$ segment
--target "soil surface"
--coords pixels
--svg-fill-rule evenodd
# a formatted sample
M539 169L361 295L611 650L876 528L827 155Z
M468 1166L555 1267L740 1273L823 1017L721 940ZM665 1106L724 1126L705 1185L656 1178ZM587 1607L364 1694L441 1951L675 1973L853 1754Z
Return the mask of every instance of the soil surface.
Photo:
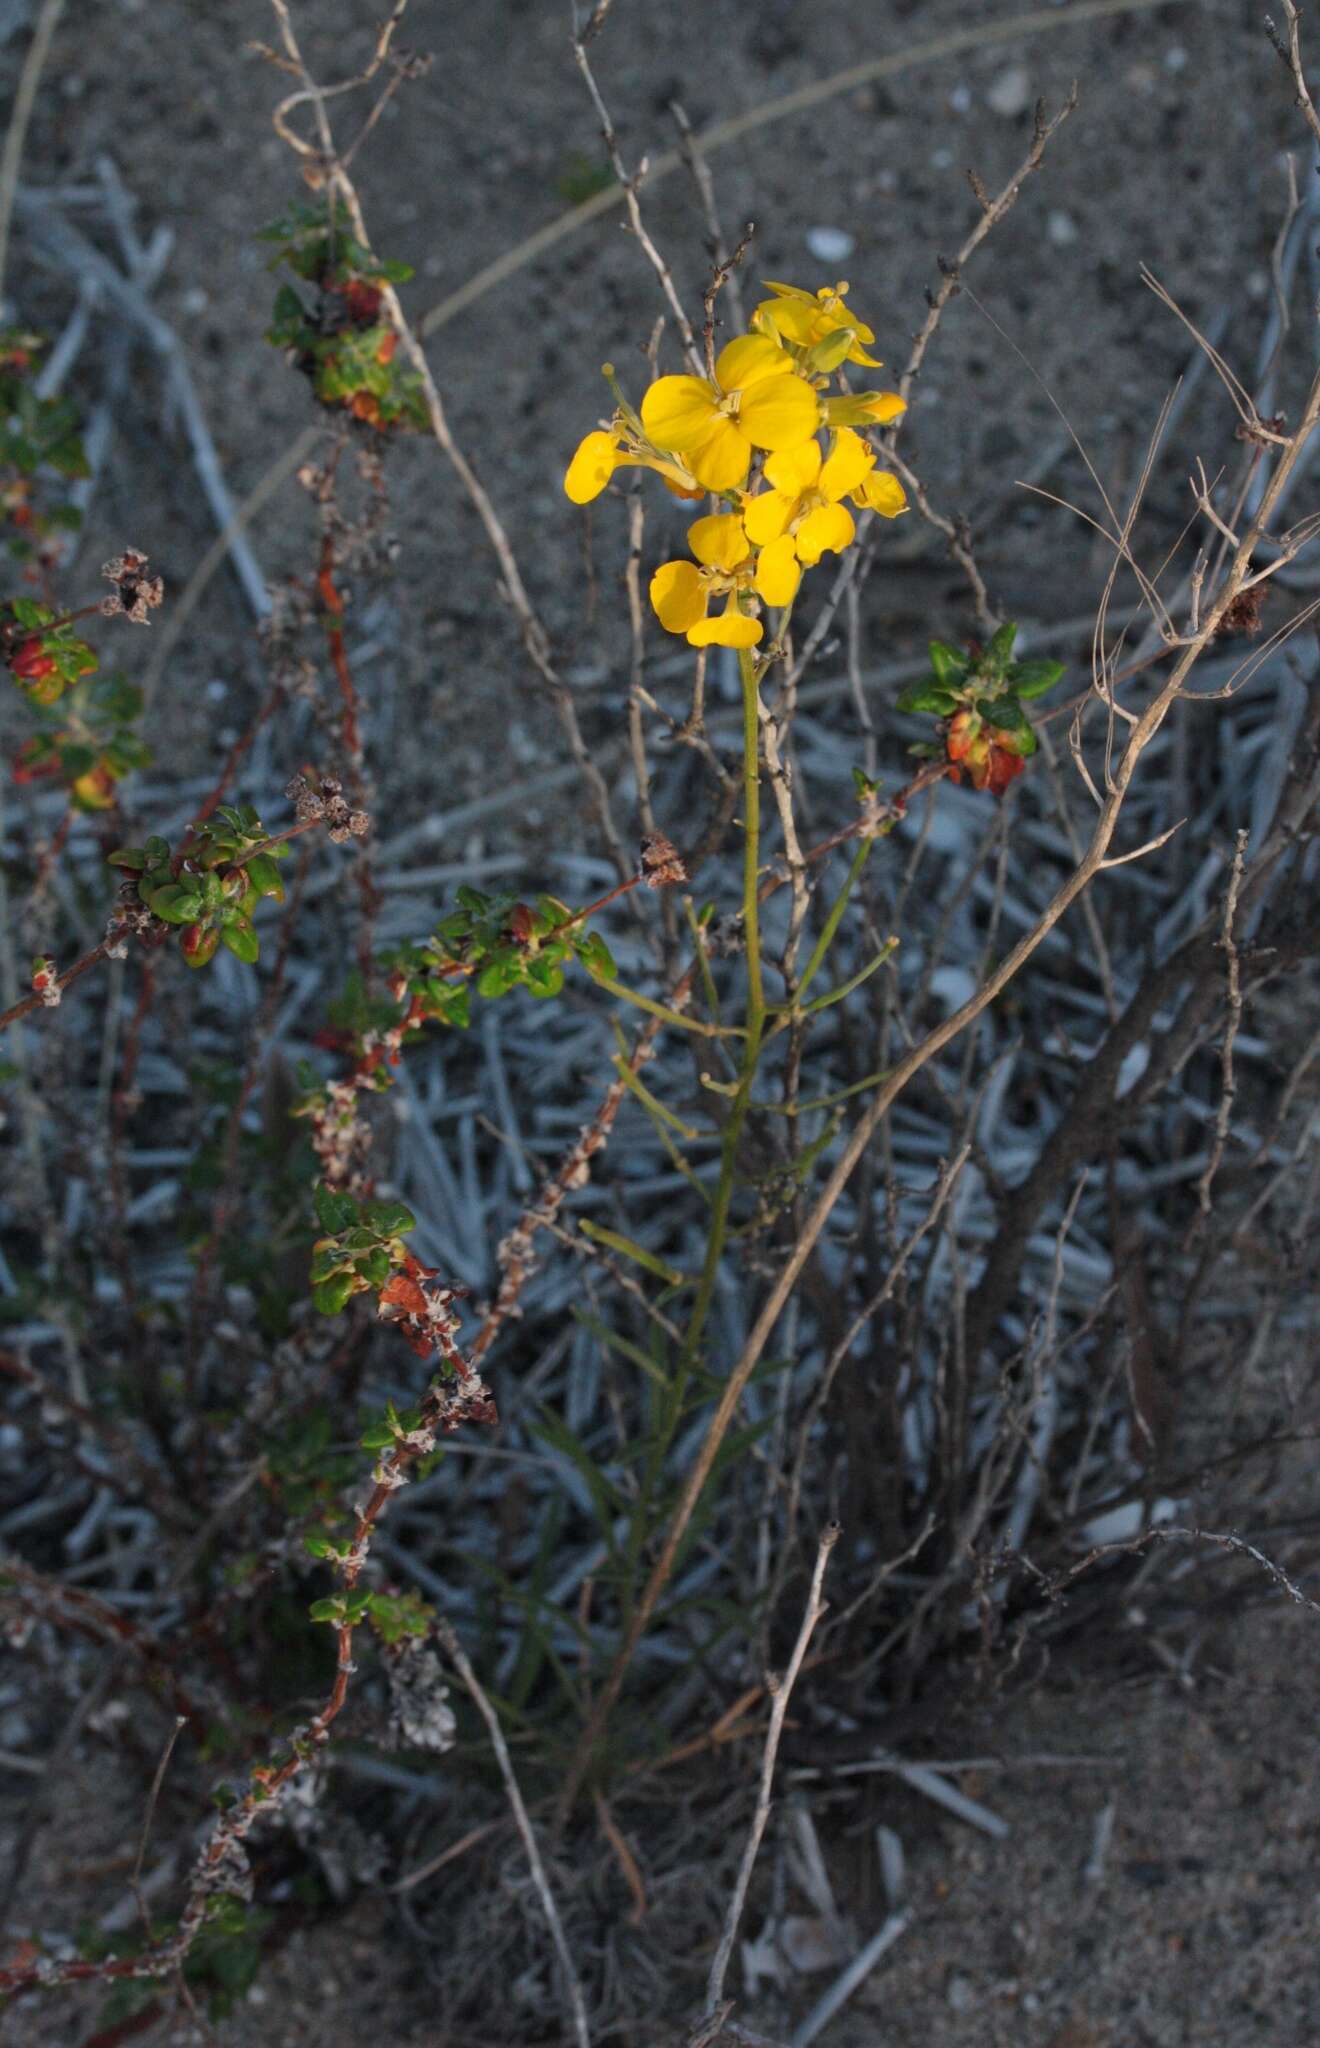
M749 274L813 284L845 275L891 366L902 365L937 267L977 220L966 167L995 192L1028 150L1035 97L1055 111L1076 79L1080 102L950 308L918 388L905 447L938 506L971 520L982 568L1008 613L1031 623L1075 618L1093 605L1108 564L1080 520L1013 486L1026 475L1067 499L1089 488L1066 421L1117 498L1131 490L1161 404L1192 357L1192 339L1140 280L1145 264L1246 375L1256 357L1287 189L1282 152L1310 160L1284 75L1247 0L1170 4L1078 21L1085 8L1043 7L1022 27L1009 7L944 0L619 0L594 54L627 161L665 158L676 96L698 132L880 56L893 70L751 127L709 157L726 234L757 222ZM1147 1625L1134 1593L1052 1648L1047 1669L910 1743L913 1757L977 1759L953 1780L1010 1827L998 1840L944 1813L892 1777L789 1776L784 1799L809 1803L838 1903L862 1941L884 1920L875 1828L891 1828L905 1850L907 1930L818 2038L837 2048L1303 2048L1319 2039L1314 1731L1320 1621L1243 1578L1227 1612L1189 1607L1182 1626ZM273 290L255 234L297 187L269 117L283 81L248 45L274 32L260 0L109 0L67 10L55 37L22 168L32 187L78 186L111 153L145 237L163 223L175 242L153 303L179 335L233 495L243 498L307 423L303 387L260 340ZM660 301L646 263L612 211L581 225L440 327L430 352L458 434L493 492L594 740L612 733L624 639L612 597L622 556L621 521L590 521L592 578L583 578L584 526L558 488L567 453L604 405L599 365L610 358L635 394ZM376 248L417 266L405 299L419 315L566 211L599 177L602 153L557 0L491 0L454 10L415 2L404 35L435 64L389 105L359 167ZM374 771L394 831L561 766L562 742L524 661L472 516L429 445L405 448L392 475L399 572L380 626L384 718ZM480 2030L450 2030L387 1895L368 1890L283 1942L217 2040L261 2048L345 2048L365 2040L476 2047ZM131 541L181 589L215 532L152 360L140 355L79 561L87 571ZM155 742L169 773L210 775L260 696L261 668L237 583L222 571L170 661ZM52 1930L123 1899L124 1872L110 1867L141 1821L116 1791L114 1730L86 1738L33 1860L28 1890ZM929 545L870 579L864 621L868 657L886 660L971 622L959 570ZM440 838L436 859L587 840L578 805L556 796ZM707 271L698 199L681 170L644 193L648 221L691 305ZM304 0L294 10L319 75L350 76L369 53L373 12L356 0ZM287 481L253 522L252 544L270 582L305 568L311 525L301 493ZM19 220L7 284L22 321L58 332L72 302L67 276L38 264ZM786 2041L832 1973L788 1974L746 1995L735 1967L739 2019ZM97 2023L27 2001L0 2021L3 2039L32 2048L85 2041ZM774 1830L746 1932L759 1932L782 1881L787 1911L810 1917ZM1232 422L1209 377L1181 416L1181 438L1221 447ZM1177 465L1151 517L1171 535L1186 506ZM559 2039L553 2019L528 2012L527 2044ZM8 87L28 44L20 32L0 52ZM206 2039L172 2016L144 2039ZM72 388L93 404L98 377L91 357Z

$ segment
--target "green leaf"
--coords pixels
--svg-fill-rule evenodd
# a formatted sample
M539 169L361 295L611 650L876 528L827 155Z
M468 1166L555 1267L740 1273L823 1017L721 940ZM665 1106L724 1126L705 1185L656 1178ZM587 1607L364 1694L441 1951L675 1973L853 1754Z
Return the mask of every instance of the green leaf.
M345 1617L345 1604L341 1597L333 1596L319 1599L311 1604L308 1611L310 1619L315 1623L340 1624Z
M1030 721L1014 694L1007 693L989 702L982 700L977 707L990 725L1000 730L1017 732L1030 727Z
M48 608L33 600L21 597L16 597L10 600L9 608L17 622L30 631L39 629L49 623L53 615Z
M389 1448L396 1440L397 1432L390 1422L382 1421L371 1425L364 1433L360 1440L362 1448L369 1451L376 1451Z
M968 668L968 657L962 652L946 643L933 639L929 644L930 661L937 683L946 687L959 685L965 678Z
M148 855L146 849L139 847L127 847L118 849L106 856L107 863L128 870L139 872L144 871L148 865Z
M573 942L580 962L593 979L617 980L617 967L610 949L604 938L597 932L591 931L575 937Z
M950 716L958 707L959 699L951 689L941 687L933 677L907 687L899 695L896 701L897 710L907 713L929 713L939 716Z
M364 1204L362 1212L363 1221L375 1235L394 1238L416 1229L416 1218L410 1208L399 1202L375 1201Z
M1018 697L1025 701L1031 701L1044 695L1056 685L1064 673L1064 664L1052 660L1034 659L1013 664L1008 673L1009 683Z
M331 1189L325 1182L317 1182L313 1194L313 1203L318 1222L327 1235L338 1235L357 1221L357 1202L350 1193Z
M356 1270L372 1289L378 1290L384 1287L390 1276L391 1263L388 1251L383 1248L377 1248L356 1261Z
M1001 669L1010 661L1017 632L1016 623L1009 621L1000 626L993 635L986 650L986 658L988 665L997 670Z
M251 888L258 897L272 897L282 902L285 894L284 880L274 859L268 853L251 857L246 866Z
M188 924L197 920L202 909L202 898L194 891L174 882L151 890L146 900L155 914L167 922L175 924Z
M487 999L496 999L517 984L521 976L521 962L519 956L511 949L501 949L490 956L477 979L477 993Z
M225 925L221 933L221 941L238 959L248 964L254 963L259 958L260 944L258 936L251 924L243 920Z
M313 1305L322 1313L335 1314L341 1311L356 1290L356 1276L350 1272L335 1274L316 1284L312 1290Z

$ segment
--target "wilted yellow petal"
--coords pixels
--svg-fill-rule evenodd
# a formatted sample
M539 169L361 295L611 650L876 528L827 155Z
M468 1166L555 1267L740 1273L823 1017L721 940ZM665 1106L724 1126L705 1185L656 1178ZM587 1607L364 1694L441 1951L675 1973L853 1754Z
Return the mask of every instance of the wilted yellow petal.
M751 442L732 420L716 413L709 422L705 437L685 451L687 464L698 482L711 491L734 490L742 484L750 467L752 452Z
M894 518L907 509L907 501L904 489L897 477L888 471L876 470L867 475L855 496L856 500L883 517Z
M760 621L748 617L738 611L731 602L723 614L703 619L689 630L687 638L693 646L718 645L735 648L750 648L760 641L763 629Z
M694 564L682 560L664 564L656 570L650 582L649 591L651 603L662 625L671 633L685 633L703 617L706 605L706 592L700 575Z
M795 596L801 579L801 573L793 538L786 534L766 544L759 556L753 585L765 602L777 607L789 604Z
M748 539L761 548L781 536L795 513L799 494L795 491L790 494L777 490L768 490L744 499L743 523Z
M806 565L814 565L825 551L844 551L854 539L856 529L852 516L842 505L833 504L818 508L809 513L798 528L795 537L799 559Z
M822 459L819 443L812 438L792 447L785 448L767 458L764 469L767 480L779 491L796 499L815 486L821 471Z
M587 435L580 443L565 474L564 489L571 502L585 504L596 498L607 486L617 465L619 452L614 437L603 431L595 431Z
M793 375L767 377L745 391L739 411L739 426L750 442L760 448L775 451L787 449L810 440L819 423L819 407L815 392L803 379Z
M655 381L648 389L641 402L641 417L649 437L657 448L667 451L692 449L707 434L716 415L715 399L708 384L703 380L690 376L666 376Z
M866 408L866 415L872 421L879 424L885 424L899 417L907 408L906 402L897 392L884 391L859 395Z
M832 427L884 424L900 416L906 409L906 403L894 392L873 392L830 397L823 401L822 408L825 424Z
M763 334L750 334L735 338L722 349L715 363L716 381L721 391L728 393L745 390L749 386L769 378L780 376L792 369L792 360L782 348Z
M827 500L834 502L855 491L875 462L875 454L855 431L845 427L837 431L832 449L821 470L820 489Z
M706 566L724 572L732 571L749 557L751 550L740 516L733 514L716 514L697 520L688 529L688 543L696 559Z

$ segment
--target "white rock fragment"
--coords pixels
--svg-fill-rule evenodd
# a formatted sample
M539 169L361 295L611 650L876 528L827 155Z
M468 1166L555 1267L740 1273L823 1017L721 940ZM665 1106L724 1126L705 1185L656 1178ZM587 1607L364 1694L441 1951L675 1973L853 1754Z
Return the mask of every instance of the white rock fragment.
M958 114L964 114L970 111L972 104L972 94L969 88L963 84L951 89L948 96L948 103L950 110Z
M855 238L849 231L827 226L816 226L807 230L805 238L807 248L810 254L819 261L832 264L844 261L852 254L855 247Z
M1024 112L1031 102L1032 97L1030 77L1025 65L1012 65L1000 72L987 90L986 101L992 111L1006 119L1014 118Z
M1049 213L1046 225L1048 239L1057 247L1069 247L1079 239L1079 229L1071 215L1059 208Z

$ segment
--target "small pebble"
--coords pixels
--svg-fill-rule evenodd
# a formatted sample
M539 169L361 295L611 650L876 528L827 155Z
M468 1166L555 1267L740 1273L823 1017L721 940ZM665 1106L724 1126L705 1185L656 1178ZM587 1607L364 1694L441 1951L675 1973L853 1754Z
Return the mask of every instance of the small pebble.
M1165 69L1172 73L1177 73L1184 69L1189 61L1189 54L1185 48L1174 45L1166 52L1163 61Z
M190 315L197 315L208 309L210 302L210 294L202 287L192 287L182 295L181 306L184 313Z
M817 226L806 231L805 241L809 253L819 261L832 264L844 261L851 255L855 247L855 237L847 231L832 227Z
M972 1985L966 1977L954 1973L948 1980L946 1994L949 2005L956 2012L963 2013L972 2009L975 2003L975 1993Z
M947 148L941 147L931 152L930 161L933 168L941 169L949 167L953 161L953 153Z
M972 102L972 94L969 88L963 84L953 88L948 95L948 104L952 112L964 114L971 110Z
M1014 118L1026 110L1031 100L1031 84L1028 71L1024 66L1016 65L1005 69L997 76L987 91L986 100L992 111L1004 118Z
M1068 213L1062 210L1054 210L1049 213L1047 220L1047 237L1056 247L1066 247L1075 243L1079 237L1079 230L1076 223Z

